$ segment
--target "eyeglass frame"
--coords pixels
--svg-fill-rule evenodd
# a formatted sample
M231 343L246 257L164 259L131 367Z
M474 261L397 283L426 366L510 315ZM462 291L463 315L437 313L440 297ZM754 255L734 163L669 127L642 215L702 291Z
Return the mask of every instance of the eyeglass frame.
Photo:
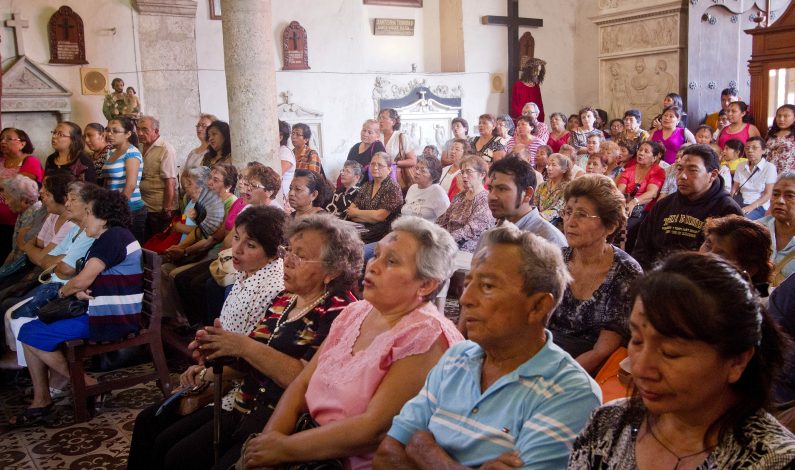
M570 208L565 208L561 210L560 209L559 213L562 219L567 220L574 216L574 218L578 220L589 219L601 219L601 216L597 215L591 215L583 210L579 209L575 210ZM578 211L579 215L575 216Z
M324 260L312 260L303 258L296 254L291 251L289 247L285 246L279 246L278 251L278 256L283 259L284 264L289 264L294 267L299 268L302 264L307 263L324 263Z

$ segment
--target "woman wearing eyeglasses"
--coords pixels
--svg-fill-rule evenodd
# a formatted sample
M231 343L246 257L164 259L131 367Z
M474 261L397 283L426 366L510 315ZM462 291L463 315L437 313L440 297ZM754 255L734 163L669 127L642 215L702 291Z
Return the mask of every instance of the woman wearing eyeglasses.
M283 392L302 371L326 337L333 321L345 306L357 299L351 293L362 270L362 244L353 228L331 216L319 214L296 221L286 230L289 243L283 262L277 255L277 247L282 238L285 217L282 211L267 206L244 210L236 220L233 261L240 274L224 307L224 313L215 326L200 330L192 347L202 345L193 353L202 360L228 357L238 359L229 367L244 373L241 387L225 399L221 415L222 437L221 458L214 468L227 468L238 459L243 442L253 433L261 432ZM168 407L160 416L155 416L158 404L143 410L136 420L128 463L128 469L181 468L209 468L213 461L212 432L213 416L212 406L183 417ZM192 385L212 380L212 372L201 365L190 366L180 378L181 385ZM272 291L275 284L283 285L283 290L274 297ZM236 319L237 326L226 320L227 312Z
M12 128L4 128L0 134L0 180L4 181L13 177L18 174L30 177L38 182L42 180L43 171L40 161L30 154L35 150L27 135L23 130ZM1 191L0 193L0 259L5 259L12 248L12 238L17 216L11 209Z
M561 302L550 319L548 327L553 334L553 341L569 353L589 372L594 374L610 355L629 338L628 321L631 305L624 287L642 274L641 266L627 253L612 245L609 240L622 226L626 220L624 197L609 177L602 175L588 174L569 182L564 192L565 208L561 210L568 247L562 248L563 256L573 280L566 289Z
M470 253L474 251L482 233L494 226L496 222L488 206L488 192L484 187L484 180L487 173L488 167L484 159L477 155L473 155L464 159L461 163L461 179L463 186L462 191L455 196L446 211L437 219L436 223L447 230L458 244L459 249Z
M377 242L389 232L391 223L399 214L403 203L403 197L400 186L390 177L390 170L393 162L390 154L386 152L377 152L370 161L370 174L373 179L362 186L355 200L348 208L347 219L362 224L365 231L360 235L365 244Z
M63 172L71 173L76 180L96 183L96 173L93 160L85 152L85 146L81 129L77 124L67 121L58 124L52 132L51 144L55 152L48 156L45 163L45 176Z
M140 193L140 183L142 176L143 158L138 148L138 139L133 121L123 118L109 121L106 130L106 138L113 147L113 151L109 155L103 166L103 178L108 189L122 192L127 198L132 217L132 225L131 230L138 241L143 243L146 217L146 209Z
M196 136L199 141L199 145L195 148L182 160L177 162L177 171L180 175L191 168L201 165L202 160L208 149L207 133L206 132L209 126L214 122L218 120L216 116L211 114L201 114L199 120L195 126L196 132Z

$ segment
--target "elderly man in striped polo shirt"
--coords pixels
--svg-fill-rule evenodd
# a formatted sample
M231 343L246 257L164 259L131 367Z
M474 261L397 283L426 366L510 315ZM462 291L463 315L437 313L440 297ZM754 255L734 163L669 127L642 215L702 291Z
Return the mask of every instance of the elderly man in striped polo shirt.
M485 233L474 259L460 302L469 340L451 347L429 374L421 392L404 406L378 450L373 466L380 469L492 468L565 469L572 443L593 410L601 404L601 393L597 385L569 354L553 344L551 334L544 326L558 304L569 278L560 249L532 233L522 232L510 223Z

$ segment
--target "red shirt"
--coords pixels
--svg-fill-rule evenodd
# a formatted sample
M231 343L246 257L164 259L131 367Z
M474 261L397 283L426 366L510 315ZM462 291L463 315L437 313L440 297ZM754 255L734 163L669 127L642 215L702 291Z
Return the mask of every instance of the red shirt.
M539 122L543 122L545 117L543 103L540 88L539 86L530 86L520 81L516 81L513 88L511 98L510 114L513 119L515 119L522 115L522 109L526 103L531 102L535 103L538 106L539 114L537 118Z

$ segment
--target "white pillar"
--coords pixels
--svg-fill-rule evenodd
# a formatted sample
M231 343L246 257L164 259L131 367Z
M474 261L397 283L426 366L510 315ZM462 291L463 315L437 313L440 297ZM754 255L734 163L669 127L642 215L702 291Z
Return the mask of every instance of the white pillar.
M222 0L223 41L225 61L225 71L231 132L233 161L239 167L251 161L257 161L270 166L281 174L281 168L277 153L278 145L278 128L274 48L272 30L271 0Z

